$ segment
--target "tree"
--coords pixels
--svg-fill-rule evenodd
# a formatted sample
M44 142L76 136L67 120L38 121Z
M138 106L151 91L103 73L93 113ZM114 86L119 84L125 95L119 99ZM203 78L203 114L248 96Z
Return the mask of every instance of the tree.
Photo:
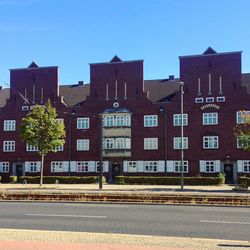
M56 147L61 146L65 143L65 132L64 123L57 120L56 118L57 116L55 108L52 107L50 101L48 101L45 106L35 105L32 110L28 113L26 117L22 119L21 132L21 138L27 143L33 146L37 147L38 152L41 157L40 180L40 187L43 183L43 179L44 157L50 152L55 152Z
M237 119L237 123L238 123L234 128L234 133L238 141L238 145L240 145L240 147L246 150L250 150L250 113L246 111L241 111L238 116Z

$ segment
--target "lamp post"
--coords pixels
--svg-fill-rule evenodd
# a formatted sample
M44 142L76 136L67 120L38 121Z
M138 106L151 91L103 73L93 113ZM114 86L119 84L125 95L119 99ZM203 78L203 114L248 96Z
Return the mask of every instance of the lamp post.
M165 175L167 175L167 166L166 162L167 158L167 127L166 112L165 108L162 105L160 108L160 112L164 117L164 148L163 146L164 152L164 167Z
M183 164L184 162L184 158L183 141L183 104L184 88L184 82L180 82L180 86L181 102L181 170L180 168L181 172L181 190L185 189L184 188L184 168Z
M99 134L100 134L99 147L100 152L99 153L99 169L100 167L99 174L99 190L102 190L103 184L102 180L103 178L103 151L102 153L103 149L103 127L102 114L99 114L99 125L100 129Z
M68 153L69 169L69 175L71 175L71 152L72 136L72 121L75 115L75 111L71 111L70 115L69 126L69 131L68 146Z

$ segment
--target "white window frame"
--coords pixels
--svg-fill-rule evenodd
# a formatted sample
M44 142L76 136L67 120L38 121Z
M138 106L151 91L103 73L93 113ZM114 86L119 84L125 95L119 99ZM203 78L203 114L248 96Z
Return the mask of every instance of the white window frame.
M4 131L15 131L16 129L16 120L4 120Z
M212 160L208 160L204 161L205 170L204 168L205 173L215 173L216 171L216 161Z
M144 115L144 127L157 127L158 125L158 115Z
M2 173L9 173L9 164L10 166L9 162L0 162L0 169Z
M181 171L181 161L175 161L173 162L174 166L174 172L176 173L180 173ZM183 161L183 171L184 173L188 173L188 161Z
M203 136L203 149L218 149L219 147L219 137L217 136Z
M219 102L225 102L225 96L220 96L216 98L216 101Z
M244 136L238 136L237 139L237 148L245 148L250 146L250 137Z
M56 172L60 173L63 172L63 162L61 161L52 161L51 164L51 173L56 173Z
M195 98L195 103L203 103L204 102L204 98L200 97L196 97L198 98Z
M242 117L242 113L246 113L246 114L250 115L250 111L237 111L236 114L236 123L239 124L244 124L245 122L243 118Z
M144 138L144 150L158 150L158 138Z
M39 172L37 171L38 167L38 162L34 161L35 162L29 162L29 172L32 172L30 173L35 172Z
M214 103L214 97L206 97L206 103Z
M245 173L250 173L250 160L243 160L242 167L243 165L242 172Z
M111 149L115 149L115 139L113 138L105 138L104 141L104 149L110 150Z
M87 161L77 161L76 164L76 172L80 173L89 172L89 162Z
M144 172L149 172L154 173L158 172L158 161L144 161Z
M3 152L15 152L15 141L3 141Z
M29 152L37 152L38 150L39 149L35 146L31 145L27 143L26 144L26 151Z
M137 172L137 161L128 161L128 172L133 173Z
M174 137L173 140L173 149L177 150L181 149L181 137ZM188 149L188 137L183 137L183 149Z
M89 141L91 140L87 139L77 139L77 151L89 151L89 146L90 142Z
M182 116L181 118L182 115L180 114L173 114L173 126L181 126L182 118L181 120ZM183 126L188 126L188 115L186 112L184 115L183 113Z
M78 118L77 119L77 129L89 129L90 127L89 122L90 124L90 118L88 117L80 117Z
M218 125L218 113L216 112L213 112L209 113L203 113L203 125Z
M125 116L123 115L118 114L117 116L116 114L116 125L117 127L121 127L125 126Z
M53 151L56 152L60 152L64 151L64 145L60 145L60 146L55 147Z
M114 127L115 125L115 116L113 115L105 115L104 118L104 126L107 127Z

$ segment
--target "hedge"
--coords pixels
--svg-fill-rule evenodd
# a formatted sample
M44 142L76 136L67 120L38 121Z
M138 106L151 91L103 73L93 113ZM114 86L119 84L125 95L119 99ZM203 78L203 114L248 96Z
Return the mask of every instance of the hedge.
M97 183L99 180L99 176L86 176L82 177L76 176L44 176L43 179L43 183L46 184L55 184L58 179L58 181L59 184L88 184ZM32 184L36 184L40 183L40 177L38 176L23 176L19 178L19 182L24 183L26 179L26 182ZM103 182L106 182L106 180L104 176L103 178Z
M157 177L131 176L116 176L116 184L136 184L157 185L179 185L180 183L180 177ZM222 176L218 177L184 177L184 184L187 185L219 185L224 184L225 178Z
M239 181L238 181L241 186L243 183L243 185L246 184L249 186L250 186L250 177L241 176L240 178L239 176Z

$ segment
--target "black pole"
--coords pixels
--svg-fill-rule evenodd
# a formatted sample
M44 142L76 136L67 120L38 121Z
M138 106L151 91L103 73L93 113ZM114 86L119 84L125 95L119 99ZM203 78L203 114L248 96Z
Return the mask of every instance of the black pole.
M69 128L69 132L68 145L68 153L69 169L69 175L71 175L71 152L72 136L72 120L75 114L74 110L73 112L72 110L70 114Z
M164 113L164 164L165 170L164 168L165 172L165 175L167 175L167 161L166 163L167 159L166 160L167 156L167 123L166 114L166 110Z
M103 153L102 155L103 147L103 133L102 129L103 130L102 120L102 116L100 113L99 118L99 125L100 129L99 134L100 134L99 145L99 169L100 167L99 176L99 190L102 190L103 184L103 180L102 182L103 176Z

